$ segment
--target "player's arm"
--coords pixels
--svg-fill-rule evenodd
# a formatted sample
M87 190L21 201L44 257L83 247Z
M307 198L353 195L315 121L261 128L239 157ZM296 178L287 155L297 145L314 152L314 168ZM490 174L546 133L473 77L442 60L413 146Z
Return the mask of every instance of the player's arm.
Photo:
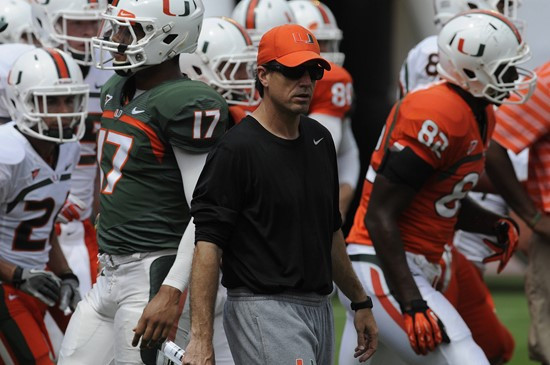
M487 235L494 235L494 227L498 220L505 217L486 209L467 196L461 200L461 206L458 214L456 228L462 230L475 233L479 233Z
M367 301L368 297L352 266L346 251L344 237L341 228L333 234L331 254L333 274L333 280L341 291L347 297L354 303L363 303ZM362 308L355 312L354 324L358 334L358 344L355 350L354 357L359 358L359 362L364 362L373 355L377 348L378 338L378 330L372 313L371 308Z
M396 150L388 150L375 178L369 204L365 218L365 223L370 235L381 263L384 274L393 290L402 310L406 333L412 348L417 354L426 354L443 341L449 342L442 323L435 313L429 308L427 302L423 299L410 271L407 263L405 251L398 224L398 220L401 215L410 204L427 179L434 173L434 167L415 154L410 147Z
M177 322L179 315L179 303L182 292L187 288L190 273L194 247L194 226L192 218L183 234L174 263L155 297L148 303L134 331L133 346L137 346L141 337L141 347L151 347L166 339L173 325ZM190 205L192 194L206 158L207 153L191 153L177 147L173 147L174 152L182 177L184 191L188 205Z
M496 189L499 193L522 220L537 233L550 238L550 217L539 210L518 180L506 149L493 140L487 152L486 167L487 173Z
M337 157L338 161L338 171L340 186L340 210L343 218L346 216L349 206L353 198L359 177L360 169L359 150L352 131L351 125L351 121L348 117L343 120L342 139Z

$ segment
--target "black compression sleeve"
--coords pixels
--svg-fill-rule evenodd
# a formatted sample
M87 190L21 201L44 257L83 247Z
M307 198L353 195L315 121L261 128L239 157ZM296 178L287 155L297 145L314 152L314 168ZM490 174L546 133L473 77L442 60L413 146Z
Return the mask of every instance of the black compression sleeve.
M428 179L434 173L435 169L429 164L417 155L409 147L405 147L402 151L396 151L388 150L385 154L382 162L377 172L395 183L407 185L418 191Z

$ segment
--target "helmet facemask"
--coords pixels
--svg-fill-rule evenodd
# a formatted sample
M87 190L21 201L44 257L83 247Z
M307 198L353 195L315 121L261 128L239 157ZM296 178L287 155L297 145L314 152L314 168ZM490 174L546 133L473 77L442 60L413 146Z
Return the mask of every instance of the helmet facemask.
M62 46L61 47L64 51L69 52L73 57L77 63L87 66L92 65L92 54L91 37L97 33L100 25L100 10L92 9L85 11L65 11L61 12L55 21L54 29L56 33L52 35ZM79 36L82 32L90 34L89 36Z
M147 56L143 47L155 36L154 25L153 20L135 20L130 18L120 17L104 16L104 20L101 25L98 37L92 40L92 44L94 48L98 49L98 54L93 56L99 58L95 60L95 66L101 69L111 69L119 73L126 74L130 74L146 67ZM114 39L119 40L117 43Z
M58 85L50 87L37 87L28 89L28 91L22 93L14 100L12 97L8 102L8 107L20 131L32 137L43 140L60 143L77 141L81 139L85 131L85 120L87 113L88 94L89 90L88 85L72 85L66 86ZM60 112L52 111L52 102L59 97L72 101L72 110Z

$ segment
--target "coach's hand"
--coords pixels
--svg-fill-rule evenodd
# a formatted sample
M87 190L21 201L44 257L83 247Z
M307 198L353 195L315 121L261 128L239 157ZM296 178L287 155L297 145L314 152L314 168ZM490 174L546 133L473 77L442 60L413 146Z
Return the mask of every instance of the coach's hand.
M500 273L505 267L517 248L519 240L519 228L516 222L509 218L503 218L498 220L495 226L495 234L498 242L493 242L486 239L483 240L485 244L489 246L495 253L483 259L483 263L485 263L500 260L497 273Z
M59 305L59 309L64 312L69 308L73 313L76 308L76 306L81 299L81 296L79 290L79 281L76 275L70 272L59 275L61 281L60 296Z
M412 349L418 354L426 355L429 351L433 351L435 347L443 342L449 343L450 341L442 322L432 310L428 306L426 301L420 299L411 301L409 308L403 312L405 328Z
M160 289L153 299L146 306L139 320L137 325L134 329L134 337L132 341L132 346L136 347L141 341L140 348L153 348L166 340L173 326L177 325L180 314L179 305L181 295L181 291L173 287L166 285L161 285Z
M208 341L198 339L192 336L189 344L185 350L185 352L182 364L185 365L214 365L215 361L215 357L212 342L212 340Z
M354 325L357 332L358 344L355 350L354 357L359 359L360 362L364 362L372 356L376 350L378 345L378 330L371 308L365 308L355 311L354 321Z
M49 306L53 306L59 298L61 281L56 275L48 271L32 269L24 269L20 267L17 267L12 280L13 285L18 289L37 298Z

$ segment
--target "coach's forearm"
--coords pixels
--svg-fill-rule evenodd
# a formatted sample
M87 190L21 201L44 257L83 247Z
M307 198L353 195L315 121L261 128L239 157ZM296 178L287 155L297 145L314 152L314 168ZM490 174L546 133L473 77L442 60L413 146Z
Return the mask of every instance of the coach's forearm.
M333 234L332 250L331 254L332 262L333 280L345 296L353 302L362 302L367 300L367 295L351 264L345 248L345 243L342 232L343 231L339 230Z
M213 334L213 325L214 309L218 284L219 272L219 267L221 256L221 249L216 245L212 243L203 241L199 241L196 246L192 265L190 295L191 301L191 332L193 338L211 341Z

